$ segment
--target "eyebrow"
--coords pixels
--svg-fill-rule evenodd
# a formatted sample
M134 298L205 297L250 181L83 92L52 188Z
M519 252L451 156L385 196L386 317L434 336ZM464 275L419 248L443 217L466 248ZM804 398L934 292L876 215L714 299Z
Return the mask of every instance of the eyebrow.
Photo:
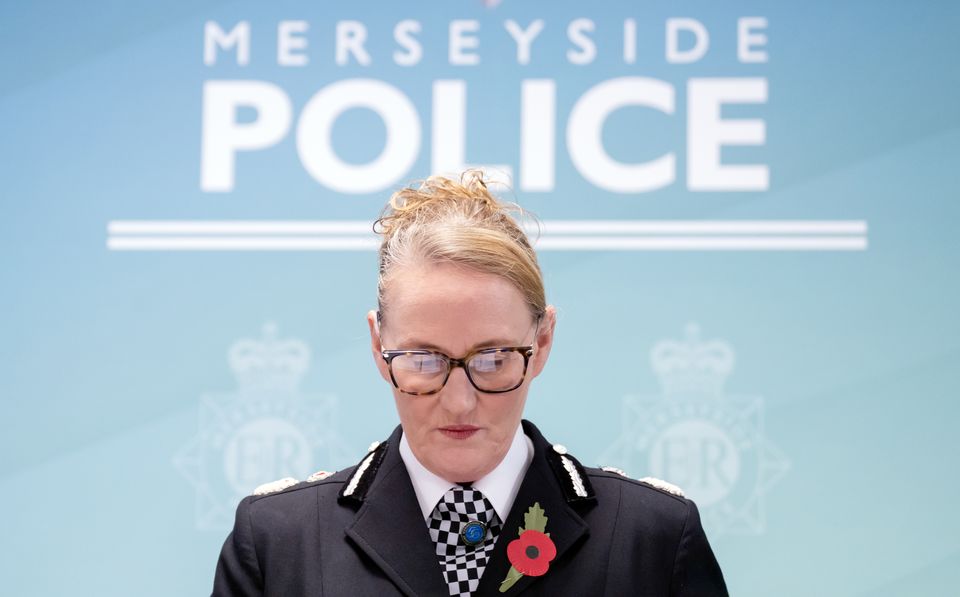
M423 342L416 340L399 343L403 348L398 349L406 349L410 350L423 349L431 350L443 353L452 356L443 348L428 342ZM488 340L488 341L475 344L467 350L467 353L480 349L510 346L521 346L509 340L498 339Z

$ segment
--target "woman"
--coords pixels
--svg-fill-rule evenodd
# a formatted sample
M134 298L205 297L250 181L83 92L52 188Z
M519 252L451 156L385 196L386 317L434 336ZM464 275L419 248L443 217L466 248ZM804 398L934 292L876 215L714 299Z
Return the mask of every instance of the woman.
M544 369L553 342L557 311L546 303L541 273L532 246L503 203L496 201L477 172L467 172L459 183L439 176L395 194L376 228L381 235L378 310L367 314L374 361L381 376L391 385L401 424L386 441L374 444L358 465L334 474L319 472L302 483L290 478L261 487L239 504L234 530L225 542L217 568L213 595L411 595L622 595L708 597L727 595L723 577L702 529L696 508L677 488L655 480L635 481L616 471L585 468L560 445L547 442L532 423L520 420L531 381Z

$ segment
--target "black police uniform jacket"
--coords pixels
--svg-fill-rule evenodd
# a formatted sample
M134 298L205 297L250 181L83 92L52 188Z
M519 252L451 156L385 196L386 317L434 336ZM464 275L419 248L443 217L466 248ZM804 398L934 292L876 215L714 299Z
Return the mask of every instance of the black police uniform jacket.
M523 429L534 445L534 456L474 595L573 596L726 597L724 578L702 528L696 506L690 500L615 473L581 466L571 455L565 457L577 473L570 474L559 455L532 424L524 420ZM319 481L298 484L273 494L246 497L238 506L234 529L226 540L217 565L213 596L406 596L447 597L448 589L411 482L398 450L401 431L398 426L389 439L370 452L359 464ZM538 502L548 520L545 531L556 546L556 556L543 576L524 576L504 593L498 591L510 568L506 546L517 537L527 510ZM573 480L581 476L579 488Z

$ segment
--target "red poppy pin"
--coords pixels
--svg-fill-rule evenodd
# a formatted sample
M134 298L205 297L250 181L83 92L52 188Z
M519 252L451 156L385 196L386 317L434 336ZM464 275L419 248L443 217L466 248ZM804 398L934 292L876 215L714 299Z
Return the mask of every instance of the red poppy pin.
M499 591L503 593L510 589L514 584L524 576L542 576L548 571L550 562L556 557L556 547L549 535L545 530L547 518L539 503L535 503L525 515L524 520L525 526L519 529L519 537L507 545L507 556L512 566L500 586Z

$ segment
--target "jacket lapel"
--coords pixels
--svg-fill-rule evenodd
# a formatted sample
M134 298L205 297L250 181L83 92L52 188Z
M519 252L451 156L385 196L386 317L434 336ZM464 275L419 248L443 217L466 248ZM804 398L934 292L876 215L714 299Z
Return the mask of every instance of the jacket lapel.
M409 477L398 451L400 434L399 426L389 439L383 461L352 525L347 528L346 535L409 597L445 597L449 595L438 560Z
M524 526L524 516L533 504L538 502L547 518L546 531L555 545L558 552L551 565L558 561L588 533L588 526L578 514L568 505L561 487L547 460L546 451L552 449L550 445L533 425L524 420L524 430L534 444L534 456L482 577L476 594L482 596L519 595L541 577L524 576L503 594L498 590L511 567L506 551L508 544L519 537L519 529ZM549 569L545 576L551 575Z

